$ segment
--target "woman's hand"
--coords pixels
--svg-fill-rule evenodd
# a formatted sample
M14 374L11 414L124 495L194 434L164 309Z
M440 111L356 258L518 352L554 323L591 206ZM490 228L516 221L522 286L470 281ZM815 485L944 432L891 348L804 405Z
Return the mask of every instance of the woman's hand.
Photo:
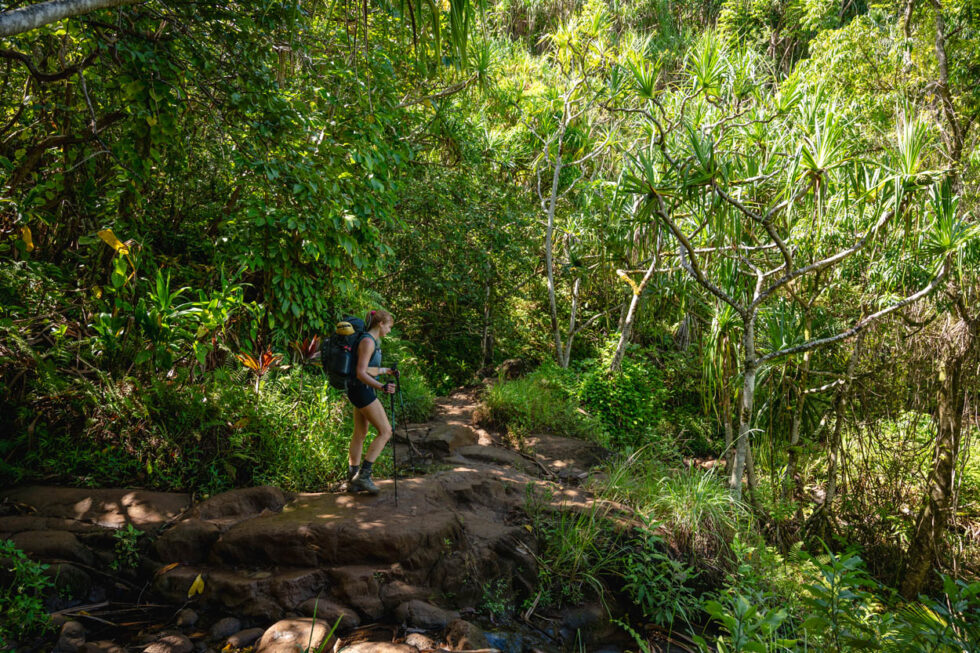
M383 393L394 394L396 391L396 384L391 382L387 382L389 383L384 384L381 389Z

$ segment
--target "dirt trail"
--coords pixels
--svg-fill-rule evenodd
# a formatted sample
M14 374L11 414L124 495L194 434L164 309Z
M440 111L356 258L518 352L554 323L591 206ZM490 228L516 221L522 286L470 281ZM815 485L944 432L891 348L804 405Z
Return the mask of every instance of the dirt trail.
M342 616L342 631L357 634L369 623L388 623L442 632L461 615L472 614L484 599L488 581L505 578L513 590L530 592L536 579L535 544L523 511L530 488L549 487L548 499L557 509L583 509L592 503L589 494L576 487L604 454L596 445L542 434L528 439L525 453L509 449L497 435L474 424L478 390L466 389L439 400L430 422L395 427L398 464L397 505L393 479L381 479L379 496L350 495L336 492L289 494L270 486L224 492L194 506L187 494L118 489L97 490L33 486L1 491L0 538L9 538L33 557L51 564L59 582L74 595L100 604L139 590L139 598L172 606L171 615L181 606L212 615L223 614L264 629L279 619L316 615L332 621ZM139 570L128 577L111 572L117 532L129 524L149 534L152 542ZM184 637L197 651L220 650L226 640L194 625L158 632L152 637ZM267 629L255 650L272 651L291 636L274 634L275 627ZM196 579L203 580L202 592L187 598ZM160 651L184 650L182 645Z

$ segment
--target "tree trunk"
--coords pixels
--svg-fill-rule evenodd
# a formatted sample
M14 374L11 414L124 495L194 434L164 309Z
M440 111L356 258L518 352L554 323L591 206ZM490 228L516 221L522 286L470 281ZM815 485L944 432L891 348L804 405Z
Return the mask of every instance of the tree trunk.
M943 113L947 123L947 130L943 130L947 138L950 149L950 157L953 161L958 163L962 155L964 140L963 132L957 118L950 87L947 55L945 45L945 26L941 3L937 0L932 0L932 4L935 10L935 49L939 71L939 79L936 87L941 101ZM954 173L954 188L957 184L957 178Z
M795 478L799 452L800 433L806 396L805 390L808 384L811 352L809 351L804 354L804 359L800 378L797 384L797 403L794 409L790 435L787 463L782 485L782 495L785 502L791 499L797 484ZM809 329L807 329L807 337L809 337Z
M485 300L482 332L481 341L481 366L485 366L489 365L493 354L491 327L492 321L492 307L491 302L492 284L488 282L485 291Z
M741 499L742 482L746 461L746 453L750 444L752 415L754 410L754 398L755 384L758 364L754 343L754 331L755 313L749 313L744 322L743 345L744 365L742 394L739 414L740 424L735 450L734 463L730 471L729 482L729 488L736 499Z
M935 419L937 432L932 467L927 482L926 494L906 554L904 575L901 585L901 592L907 599L913 599L922 591L927 582L948 519L954 487L955 468L959 453L964 408L966 397L962 387L964 363L972 353L976 338L976 323L971 324L961 319L954 329L950 351L941 365Z
M654 256L651 262L638 286L633 287L633 294L622 327L618 344L610 365L610 371L615 373L620 370L624 355L632 335L632 330L641 301L643 292L657 266L658 257Z
M13 36L67 18L101 9L137 3L142 0L52 0L0 13L0 37Z
M545 244L545 261L550 311L551 324L555 343L555 353L557 361L562 367L566 366L562 363L563 353L562 341L558 319L554 272L553 238L555 222L555 216L558 193L559 178L562 167L561 150L561 137L558 139L558 150L552 184L550 197L547 208L547 222Z
M562 368L567 368L570 363L571 352L573 341L576 331L575 332L581 277L575 279L573 286L572 293L569 323L569 327L564 352L559 351L560 357L559 362Z
M726 470L731 472L734 459L734 452L733 448L734 440L734 432L732 418L732 398L726 387L722 391L722 415L725 440L724 458L726 463Z

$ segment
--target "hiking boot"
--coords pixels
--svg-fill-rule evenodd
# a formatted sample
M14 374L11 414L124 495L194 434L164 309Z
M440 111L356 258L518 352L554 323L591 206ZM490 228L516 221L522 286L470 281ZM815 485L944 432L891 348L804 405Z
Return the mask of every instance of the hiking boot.
M374 483L369 475L361 474L350 482L348 491L354 493L364 493L373 495L377 495L380 491L377 485Z
M343 487L343 490L349 493L353 493L357 491L352 487L352 481L358 474L360 467L359 465L350 465L348 471L346 482Z
M380 490L372 480L371 476L372 472L373 462L363 462L359 471L349 484L348 489L349 492L362 492L374 495L378 494Z

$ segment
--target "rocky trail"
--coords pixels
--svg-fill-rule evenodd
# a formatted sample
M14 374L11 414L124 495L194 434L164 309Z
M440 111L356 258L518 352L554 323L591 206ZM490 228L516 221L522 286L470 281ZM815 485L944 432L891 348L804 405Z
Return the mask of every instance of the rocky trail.
M536 542L524 510L530 492L555 510L588 510L592 497L578 486L605 453L590 443L545 435L529 437L522 453L507 447L499 436L476 425L477 390L468 389L439 400L431 422L396 427L398 481L381 479L379 496L350 495L337 491L291 494L271 486L232 490L195 504L187 494L120 489L85 489L33 486L0 491L0 539L10 539L33 558L49 564L64 600L55 620L59 630L38 646L44 650L167 653L250 650L262 653L297 652L305 649L359 653L454 651L560 651L588 629L594 642L586 650L622 650L599 642L613 636L596 632L607 621L597 609L585 607L539 623L532 638L491 632L474 624L491 583L505 583L509 592L533 597L536 578ZM133 570L127 570L121 534L130 526L143 532L149 543ZM327 631L339 619L338 635L327 642Z

